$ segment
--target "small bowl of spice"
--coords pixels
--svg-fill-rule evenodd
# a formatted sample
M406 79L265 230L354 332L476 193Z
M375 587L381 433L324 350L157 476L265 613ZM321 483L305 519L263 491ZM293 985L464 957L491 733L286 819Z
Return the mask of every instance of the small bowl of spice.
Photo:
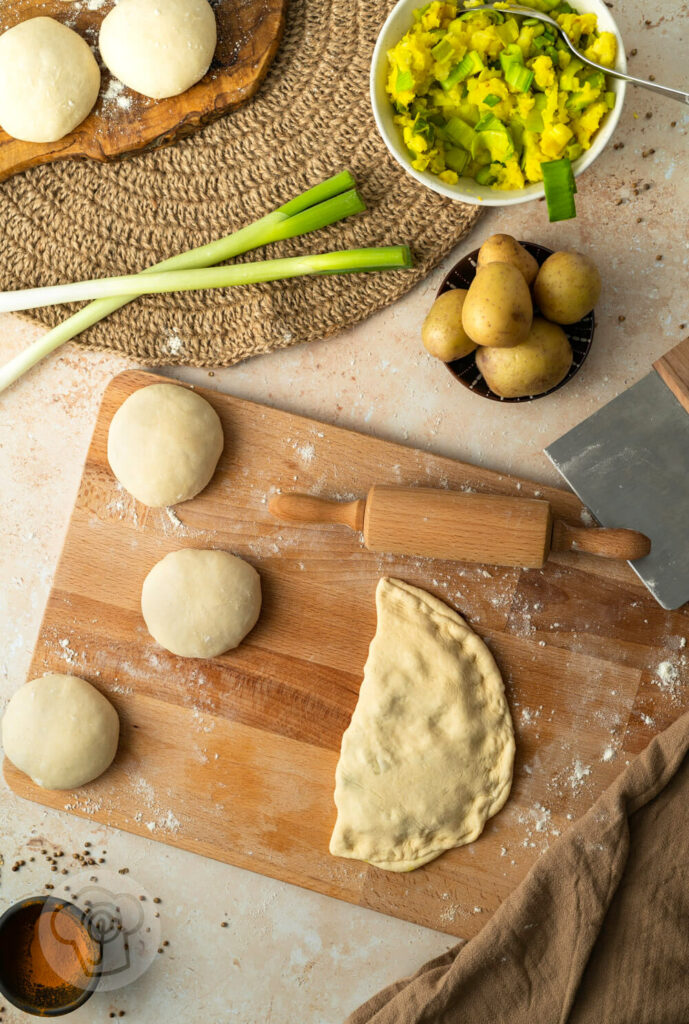
M88 1000L98 985L102 955L102 944L91 935L85 915L76 905L53 897L36 896L25 899L9 908L0 918L0 991L4 997L21 1010L29 1014L46 1017L64 1015L76 1009Z

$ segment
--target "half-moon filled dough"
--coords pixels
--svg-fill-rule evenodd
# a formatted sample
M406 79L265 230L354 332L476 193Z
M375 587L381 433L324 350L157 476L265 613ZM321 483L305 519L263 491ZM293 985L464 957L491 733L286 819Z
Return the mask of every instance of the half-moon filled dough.
M154 507L169 506L192 498L207 486L214 472L224 444L222 425L216 412L204 398L189 389L174 384L156 384L140 388L125 400L112 419L108 436L108 461L115 476L125 489L143 504Z
M37 785L50 790L74 789L96 778L108 768L116 753L119 735L119 720L115 708L94 686L79 677L50 674L28 682L13 695L5 711L2 721L2 738L5 754L16 767L30 776Z
M192 549L187 548L170 553L154 566L144 581L141 602L143 616L150 634L167 650L181 657L212 658L237 646L256 623L261 609L261 587L259 574L248 562L225 551Z
M108 69L123 83L141 94L158 99L183 93L204 76L210 65L215 50L217 33L215 15L207 0L120 0L102 22L99 38L101 55Z
M480 835L486 820L502 807L510 792L515 746L511 719L500 674L489 649L458 614L430 594L398 580L382 578L376 592L378 624L366 664L358 702L344 736L336 774L335 798L338 814L330 845L331 854L363 860L392 871L412 871L450 848L472 842Z
M86 118L98 98L101 78L98 65L86 41L70 28L49 17L36 17L19 23L0 36L0 125L11 137L30 142L54 142L66 136Z

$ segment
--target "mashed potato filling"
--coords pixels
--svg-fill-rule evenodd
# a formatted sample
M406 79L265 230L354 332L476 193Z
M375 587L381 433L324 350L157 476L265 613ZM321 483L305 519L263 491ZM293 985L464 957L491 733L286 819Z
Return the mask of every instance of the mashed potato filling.
M387 91L413 168L434 174L448 184L456 184L462 175L497 189L518 189L543 179L541 163L566 157L574 161L588 149L607 112L614 106L615 94L609 90L606 76L573 57L555 29L533 19L511 17L507 3L492 12L473 12L443 0L434 0L414 12L414 25L388 53ZM577 14L568 3L555 0L532 0L522 5L547 12L559 22L583 54L606 67L614 66L617 40L611 32L598 32L596 14Z

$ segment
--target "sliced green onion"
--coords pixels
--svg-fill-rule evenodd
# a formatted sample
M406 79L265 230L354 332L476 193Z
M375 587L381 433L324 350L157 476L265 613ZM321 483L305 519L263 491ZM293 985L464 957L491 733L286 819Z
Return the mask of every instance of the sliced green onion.
M511 62L505 71L505 79L508 85L510 85L516 90L524 93L529 91L534 78L534 72L531 70L515 62Z
M501 98L494 94L490 93L484 97L482 102L489 107L493 107L497 105L501 102Z
M475 131L469 124L458 117L452 116L448 122L446 128L447 134L451 141L470 152L475 138Z
M613 109L615 105L616 99L616 94L611 91L606 91L604 94L604 99L606 104L609 109Z
M576 211L574 197L576 190L576 185L571 163L567 157L554 161L541 163L544 181L545 195L550 222L570 219L576 216Z
M491 169L490 165L479 168L475 177L476 182L481 185L491 185L498 179Z
M511 65L515 64L523 66L524 62L523 52L519 46L515 43L507 46L500 54L500 62L502 69L505 74Z
M534 108L527 115L525 121L525 129L532 132L542 132L544 129L544 124L542 115L540 111Z
M167 259L141 273L146 274L159 271L197 269L220 263L262 246L322 228L365 209L365 205L353 187L356 183L350 171L343 171L308 190L258 221L241 229L226 237ZM41 338L0 368L0 391L4 390L44 357L132 300L131 295L92 302L49 331Z
M0 312L13 312L50 305L96 299L229 287L317 274L368 271L407 268L412 266L411 252L407 246L391 246L379 248L357 249L200 269L171 271L90 280L70 284L0 293Z
M459 176L463 173L470 158L468 153L463 149L450 145L446 145L444 150L445 158L445 162L448 168L455 171Z
M395 82L395 91L399 93L411 90L414 88L414 81L412 73L409 71L403 71L399 69L398 70Z
M453 55L454 49L447 39L443 38L431 49L431 53L434 59L439 62L443 62Z
M447 91L457 83L462 81L472 74L480 71L484 69L484 65L479 54L475 51L470 51L460 62L451 69L447 78L440 83L442 88Z

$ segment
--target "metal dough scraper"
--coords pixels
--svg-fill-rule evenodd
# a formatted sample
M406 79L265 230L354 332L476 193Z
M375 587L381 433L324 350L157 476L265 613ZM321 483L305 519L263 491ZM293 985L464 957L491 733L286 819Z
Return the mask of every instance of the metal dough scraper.
M689 337L654 363L652 372L547 448L545 453L603 527L629 527L645 534L653 541L650 554L629 564L663 608L676 610L689 599L689 341Z

